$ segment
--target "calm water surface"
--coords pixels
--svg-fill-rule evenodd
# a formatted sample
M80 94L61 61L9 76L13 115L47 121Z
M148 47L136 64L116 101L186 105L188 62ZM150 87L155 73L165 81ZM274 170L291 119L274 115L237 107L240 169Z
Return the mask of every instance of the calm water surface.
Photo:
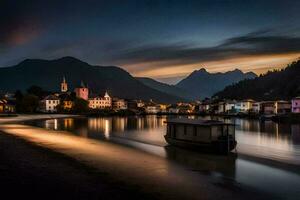
M28 122L29 124L49 129L60 130L65 130L82 137L86 137L98 140L105 140L133 147L165 158L176 162L189 170L194 170L223 181L227 185L235 184L235 186L242 185L273 195L279 199L300 199L300 124L278 124L271 121L261 122L257 120L241 119L218 119L236 123L236 137L238 144L236 151L238 156L219 156L199 153L178 148L167 146L163 136L166 131L165 123L167 116L148 116L140 117L111 117L55 119L40 121Z

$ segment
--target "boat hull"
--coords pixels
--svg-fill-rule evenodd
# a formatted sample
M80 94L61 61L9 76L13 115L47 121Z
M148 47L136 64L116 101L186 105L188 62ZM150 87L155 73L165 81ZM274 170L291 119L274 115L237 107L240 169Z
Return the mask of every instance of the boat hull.
M234 149L235 149L236 145L237 144L235 140L231 139L227 140L219 140L209 143L200 142L196 142L185 140L176 139L168 137L165 134L165 139L168 144L184 148L196 150L198 151L209 152L220 154L227 154Z

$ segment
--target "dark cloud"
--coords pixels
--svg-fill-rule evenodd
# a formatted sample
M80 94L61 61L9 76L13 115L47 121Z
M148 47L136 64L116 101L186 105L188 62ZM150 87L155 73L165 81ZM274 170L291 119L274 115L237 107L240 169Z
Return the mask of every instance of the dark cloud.
M169 0L147 0L143 1L135 0L129 0L125 2L121 0L42 0L0 0L0 50L1 56L0 65L4 65L12 60L18 60L22 58L55 58L70 55L86 60L92 64L115 65L124 66L133 72L158 68L164 66L191 64L207 61L215 61L250 55L261 55L295 53L299 52L299 44L300 30L287 31L286 27L297 28L299 21L299 1L289 1L271 0L246 2L242 0L238 1L224 1L192 0L183 1ZM264 29L244 35L241 34L265 27L278 27L283 26L280 30ZM181 41L189 41L194 43L178 43ZM220 44L216 45L216 41L224 41ZM138 65L145 62L148 66ZM232 37L240 33L240 37ZM22 46L19 48L11 48L16 46Z
M271 35L265 35L270 31L259 31L243 36L231 38L224 41L219 45L212 47L191 47L188 45L181 44L181 45L176 44L172 45L159 45L145 46L125 51L116 58L121 63L133 64L134 63L160 62L163 64L156 67L161 67L162 65L169 66L170 64L177 65L197 63L205 61L215 61L243 56L258 55L270 55L277 54L300 53L300 37L281 36Z
M25 1L18 4L16 1L7 1L5 0L0 2L0 49L4 49L25 43L37 36L40 30L40 26L37 18L33 17L30 12L26 14L26 4L24 4Z

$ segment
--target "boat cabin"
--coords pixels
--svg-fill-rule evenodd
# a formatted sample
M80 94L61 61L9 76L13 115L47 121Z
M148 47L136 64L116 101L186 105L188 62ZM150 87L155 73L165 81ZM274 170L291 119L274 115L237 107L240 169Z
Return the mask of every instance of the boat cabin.
M236 143L235 138L235 125L230 123L221 122L221 121L210 120L188 119L187 118L181 119L169 119L166 121L167 125L167 132L165 136L166 141L170 144L174 144L179 146L192 147L207 147L216 148L222 151L229 151L235 148Z

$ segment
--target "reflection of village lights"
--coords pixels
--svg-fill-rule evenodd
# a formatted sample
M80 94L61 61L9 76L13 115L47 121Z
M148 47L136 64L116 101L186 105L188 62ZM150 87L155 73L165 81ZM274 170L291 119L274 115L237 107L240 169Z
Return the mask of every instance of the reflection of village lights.
M73 127L73 119L71 118L67 118L69 119L64 119L64 128L69 129Z
M276 139L277 143L279 139L279 128L277 122L275 125Z
M122 132L124 131L126 126L128 122L127 121L127 117L126 119L122 118L116 118L114 121L114 131Z
M45 123L45 127L46 129L50 129L51 127L50 120L46 120Z
M57 119L54 119L54 130L57 130L58 128Z
M109 120L105 120L105 124L104 135L106 139L109 139L110 135L110 131Z
M144 127L144 122L142 118L137 118L137 128L138 130L142 130Z

